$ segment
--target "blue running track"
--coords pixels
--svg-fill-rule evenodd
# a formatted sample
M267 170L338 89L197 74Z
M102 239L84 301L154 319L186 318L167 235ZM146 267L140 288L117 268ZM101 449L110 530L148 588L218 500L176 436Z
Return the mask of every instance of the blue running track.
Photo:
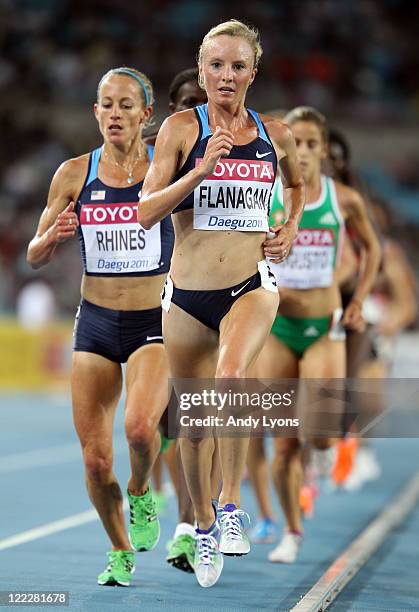
M316 505L314 518L306 523L304 543L297 563L291 566L271 564L265 559L272 545L255 545L246 558L227 558L220 582L212 590L198 587L194 576L175 570L165 562L165 543L171 537L176 519L175 498L170 499L166 513L162 518L162 538L154 551L137 555L137 569L130 588L109 588L96 586L96 575L105 568L109 544L100 523L96 520L1 550L5 539L29 530L92 509L85 490L81 457L72 423L70 401L66 395L4 395L0 397L0 474L1 494L0 515L0 589L15 591L35 590L70 591L70 611L96 612L141 610L202 611L288 610L309 590L329 566L418 469L419 441L415 439L377 440L374 444L383 469L383 476L356 493L332 492L325 485ZM401 529L391 536L383 547L332 605L334 610L419 610L418 578L419 574L418 550L419 513L415 512ZM117 415L115 438L115 470L123 489L128 478L128 457L122 429L122 410ZM243 483L243 508L256 520L255 505L249 486Z

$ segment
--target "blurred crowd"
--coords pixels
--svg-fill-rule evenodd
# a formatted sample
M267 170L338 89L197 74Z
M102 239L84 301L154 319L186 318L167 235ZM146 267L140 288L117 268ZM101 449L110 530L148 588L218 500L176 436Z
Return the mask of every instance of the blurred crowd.
M94 148L99 141L95 119L90 111L99 77L113 65L134 65L151 77L156 90L156 126L166 113L168 86L175 73L194 64L200 40L211 26L233 16L256 25L261 32L264 51L260 73L249 102L259 110L288 109L298 104L310 104L325 113L337 126L341 120L363 126L411 126L419 120L419 60L417 52L417 29L419 5L401 0L361 0L346 2L340 0L262 1L246 4L233 0L227 4L208 0L142 0L136 3L129 0L0 0L0 117L3 141L0 151L0 312L13 312L20 289L33 275L25 261L26 245L34 233L36 220L46 201L48 186L53 173L63 160ZM397 203L396 233L402 236L417 264L416 227L407 226L410 217L419 221L418 213L410 215L419 192L418 148L402 160L396 153L386 167L374 165L366 168L365 179L382 194L395 199ZM53 285L60 312L73 313L78 297L78 286L81 270L77 252L78 246L75 242L61 249L61 254L39 275Z

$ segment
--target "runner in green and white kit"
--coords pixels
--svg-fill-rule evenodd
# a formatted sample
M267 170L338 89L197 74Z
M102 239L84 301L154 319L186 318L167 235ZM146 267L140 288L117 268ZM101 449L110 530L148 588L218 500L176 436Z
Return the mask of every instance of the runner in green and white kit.
M321 190L319 199L312 203L306 203L297 238L293 246L290 256L281 264L270 264L282 287L299 290L329 287L333 284L334 273L341 246L344 229L344 221L339 208L334 181L321 174ZM299 358L315 342L326 333L331 332L335 339L344 339L344 334L337 329L342 313L341 308L336 308L331 315L319 317L298 317L286 316L278 313L271 332L288 346ZM281 224L285 217L281 182L276 182L270 219L270 226Z
M306 202L297 237L288 258L279 264L269 262L276 277L280 295L280 307L270 335L255 365L254 375L260 378L278 379L287 378L344 378L346 373L344 333L343 326L361 330L364 325L361 313L362 302L368 294L376 276L380 258L380 246L367 216L361 196L354 190L323 176L321 172L321 163L327 154L327 128L325 118L317 111L309 107L299 107L288 113L284 120L291 128L296 141L298 161L305 181ZM275 442L275 454L272 473L275 485L286 520L286 530L280 543L269 555L269 561L292 563L296 558L302 534L299 498L303 475L301 438L286 438L276 437ZM344 224L356 233L365 250L365 263L352 299L343 313L340 294L335 272ZM288 211L288 194L278 186L275 191L271 215L271 229L276 232L286 220ZM335 441L330 438L305 434L305 442L319 449L329 448Z

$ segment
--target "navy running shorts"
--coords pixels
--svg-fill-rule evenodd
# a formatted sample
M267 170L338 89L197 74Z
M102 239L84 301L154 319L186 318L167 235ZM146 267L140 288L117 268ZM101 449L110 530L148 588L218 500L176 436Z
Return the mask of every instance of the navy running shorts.
M162 311L160 307L145 310L125 311L115 310L96 305L82 298L76 317L74 331L74 341L73 350L94 353L102 356L116 363L125 363L131 355L139 348L145 345L155 343L163 343L162 330Z

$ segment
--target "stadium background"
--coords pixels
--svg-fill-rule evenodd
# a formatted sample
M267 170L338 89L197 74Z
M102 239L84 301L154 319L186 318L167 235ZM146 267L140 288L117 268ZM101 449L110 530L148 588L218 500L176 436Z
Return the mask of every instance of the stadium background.
M139 2L100 0L0 0L0 120L2 127L2 146L0 150L0 343L0 385L34 387L66 380L70 356L71 320L78 302L81 269L77 239L61 246L50 265L35 273L25 262L26 247L34 233L38 217L45 204L52 174L62 161L96 147L101 140L92 110L98 78L112 66L133 65L151 77L156 91L155 130L167 112L169 81L178 71L193 65L200 41L211 26L233 16L255 25L260 30L264 53L258 77L249 92L248 104L260 111L287 109L300 104L311 104L329 116L331 125L343 130L352 145L355 169L359 172L369 193L387 205L391 216L391 233L402 242L413 264L418 270L419 178L419 64L416 33L419 5L401 0L359 0L350 3L337 0L314 0L242 3L235 0L225 3L208 0L143 0ZM36 306L44 310L45 320L55 320L47 333L41 326ZM30 285L35 279L44 283L44 287Z

